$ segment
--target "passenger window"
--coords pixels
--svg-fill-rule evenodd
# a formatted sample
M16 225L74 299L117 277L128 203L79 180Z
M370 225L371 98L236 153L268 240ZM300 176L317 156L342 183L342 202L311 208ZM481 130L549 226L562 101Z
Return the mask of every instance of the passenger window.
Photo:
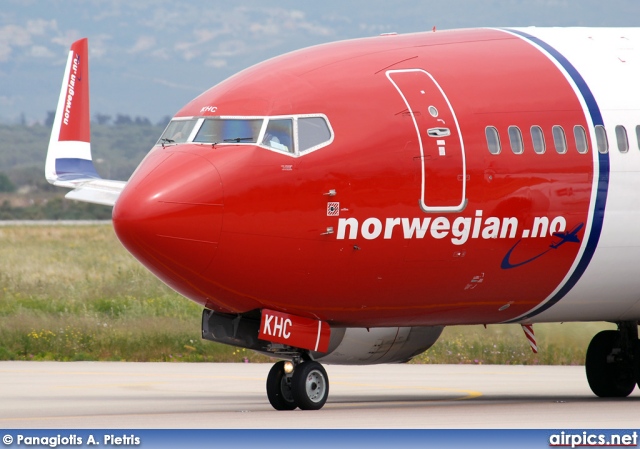
M264 145L277 150L292 153L294 153L293 142L293 128L292 119L271 119L268 123L267 128L262 143Z
M567 149L566 138L564 130L561 126L555 125L552 129L553 138L556 151L560 154L566 153Z
M606 131L603 125L596 125L595 127L596 141L599 153L604 154L608 153L609 148L607 136Z
M205 120L194 139L194 142L211 143L256 143L264 119L242 119L212 118Z
M524 149L523 141L522 136L520 129L516 126L509 126L508 131L511 148L514 154L522 154Z
M585 129L579 125L575 125L574 128L574 136L575 138L577 151L582 154L586 154L588 151L588 144Z
M533 144L534 150L537 154L543 154L546 149L543 130L540 126L532 126L530 130Z
M302 152L309 150L331 140L331 132L325 119L321 117L302 117L298 119L298 133L299 151Z
M170 121L167 127L156 144L157 145L180 143L186 142L190 135L197 121L196 119L175 119Z
M629 145L627 133L625 127L621 125L615 127L617 143L618 148L621 153L627 153L629 149Z
M499 136L498 132L496 128L491 126L487 126L485 130L488 148L490 153L496 155L501 152L501 148Z

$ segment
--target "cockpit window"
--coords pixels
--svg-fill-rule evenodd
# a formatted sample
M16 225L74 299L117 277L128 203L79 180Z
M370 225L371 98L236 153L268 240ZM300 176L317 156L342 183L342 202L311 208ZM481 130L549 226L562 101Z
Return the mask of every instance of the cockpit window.
M157 143L157 145L166 144L183 143L187 141L197 121L196 119L174 119L169 124Z
M263 119L245 119L209 118L204 121L193 142L206 143L256 143L263 123Z
M334 134L330 124L326 116L322 114L303 114L286 116L246 116L187 117L173 118L156 144L164 146L174 144L186 143L218 145L230 144L235 146L239 144L258 145L262 148L282 153L292 157L297 157L312 152L329 145L333 142Z
M262 144L271 148L281 151L292 153L295 151L293 144L293 119L270 119L267 126L262 142Z
M327 142L331 139L331 132L324 117L299 117L298 122L299 152L303 152Z

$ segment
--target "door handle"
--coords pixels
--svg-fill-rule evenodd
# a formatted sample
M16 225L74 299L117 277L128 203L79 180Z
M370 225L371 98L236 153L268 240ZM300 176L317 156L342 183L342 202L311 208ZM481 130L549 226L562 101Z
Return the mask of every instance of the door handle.
M431 137L446 137L451 135L451 132L449 128L446 128L443 127L439 128L431 128L427 130L427 134Z

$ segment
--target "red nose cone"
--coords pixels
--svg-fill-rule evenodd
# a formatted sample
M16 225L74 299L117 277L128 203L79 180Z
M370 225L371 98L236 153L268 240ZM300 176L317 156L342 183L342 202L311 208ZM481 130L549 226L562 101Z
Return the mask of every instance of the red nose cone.
M221 179L215 167L206 158L184 152L168 152L164 150L154 150L134 174L119 198L113 212L113 223L116 234L124 246L142 263L164 281L175 288L188 279L205 271L215 256L222 226L223 200Z

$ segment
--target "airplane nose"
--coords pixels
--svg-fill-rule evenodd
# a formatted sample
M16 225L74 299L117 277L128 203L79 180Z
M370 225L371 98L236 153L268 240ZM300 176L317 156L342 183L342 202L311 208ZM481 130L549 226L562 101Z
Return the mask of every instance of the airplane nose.
M223 194L220 176L215 166L202 156L178 151L168 152L155 150L141 165L122 192L113 210L113 225L119 240L138 260L170 286L179 286L182 280L204 272L215 256L221 231L223 211Z

